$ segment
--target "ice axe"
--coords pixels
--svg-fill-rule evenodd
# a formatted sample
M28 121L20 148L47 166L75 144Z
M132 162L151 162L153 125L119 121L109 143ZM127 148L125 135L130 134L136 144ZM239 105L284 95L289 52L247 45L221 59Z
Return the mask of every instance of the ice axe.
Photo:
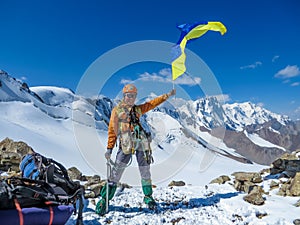
M108 213L109 201L109 179L111 175L111 159L109 159L111 158L107 159L106 166L107 164L107 175L106 173L107 177L106 190L106 213Z

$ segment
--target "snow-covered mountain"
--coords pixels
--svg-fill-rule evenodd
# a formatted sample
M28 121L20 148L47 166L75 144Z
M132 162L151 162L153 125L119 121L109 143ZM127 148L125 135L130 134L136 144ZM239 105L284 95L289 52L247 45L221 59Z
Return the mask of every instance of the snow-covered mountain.
M95 207L91 201L86 201L84 212L84 221L85 225L108 224L291 224L298 216L297 208L293 206L295 198L285 198L277 196L271 191L264 206L254 206L242 200L244 194L238 192L229 184L220 186L216 184L207 184L213 179L224 174L229 175L237 171L258 171L266 167L255 163L251 164L248 153L252 151L251 147L256 146L255 150L263 152L277 150L281 152L288 151L288 149L267 140L268 132L276 133L281 137L283 131L286 138L292 133L297 135L300 127L294 126L292 121L277 119L281 117L255 112L263 117L253 121L267 121L260 123L250 123L251 116L241 110L233 112L237 115L248 115L239 120L231 118L240 118L226 110L227 106L222 106L213 99L204 99L193 102L182 102L175 110L170 101L155 110L148 113L144 119L144 123L153 134L152 146L155 162L152 166L153 183L158 186L154 191L154 198L159 200L160 209L159 213L153 213L143 207L142 202L142 193L140 187L133 182L132 177L139 177L135 162L127 169L122 180L134 186L134 189L126 189L122 192L118 192L112 203L111 211L104 217L97 216L94 212ZM87 175L98 174L105 178L105 163L103 155L106 142L109 117L114 101L103 96L96 99L92 99L77 95L68 89L56 87L31 87L11 77L1 70L0 75L0 141L7 137L14 140L27 142L35 151L57 160L67 167L75 166ZM166 187L171 180L182 180L186 182L187 186L181 188L173 187ZM243 144L247 140L246 145L240 146L246 151L241 153L241 149L229 147L235 143ZM66 225L72 225L76 223L76 216L72 216ZM229 125L229 121L234 121L236 126ZM220 134L219 129L224 132L222 139ZM266 215L261 220L258 215ZM237 134L239 139L234 140ZM264 182L270 183L271 179Z
M167 113L172 116L175 115L178 120L189 130L197 134L201 131L206 131L212 135L221 139L225 143L227 147L234 149L238 153L250 160L262 164L269 164L277 157L286 151L288 152L296 150L300 148L300 132L299 125L285 116L273 113L261 107L249 102L228 104L221 104L216 97L209 97L195 101L188 101L181 105L175 110L176 114L169 109L157 109ZM260 139L259 143L258 141L257 135Z
M80 160L86 163L80 163L80 168L84 173L89 174L98 173L106 170L101 161L103 157L99 157L105 150L107 134L107 128L111 111L114 104L113 101L103 96L96 99L87 98L74 94L71 90L64 88L46 86L29 88L29 87L11 77L6 72L0 72L0 111L1 115L0 122L1 126L0 133L0 140L8 137L14 140L21 140L29 144L37 151L50 157L56 158L60 151L67 155L72 155L72 160L62 157L63 162L68 168ZM183 166L192 159L193 163L189 163L186 168L190 169L194 167L201 171L206 170L215 159L217 155L228 157L228 159L221 158L220 160L227 160L238 159L239 162L248 162L243 156L235 152L235 150L227 147L222 141L206 132L194 132L180 122L180 118L176 118L177 113L166 109L167 102L163 108L168 113L156 111L150 112L144 117L142 121L144 125L153 135L152 147L157 165L157 180L163 182L165 177L161 178L160 166L171 157L173 161L180 159L183 162L168 172L168 177L175 175L184 176L180 171ZM208 182L210 178L209 176L201 182ZM202 160L204 157L208 157L208 161ZM234 167L228 169L234 172ZM180 149L187 149L186 152ZM196 153L196 157L192 156ZM21 88L25 86L28 88Z
M261 107L249 102L229 104L221 104L214 96L194 101L186 101L181 99L171 100L146 115L143 124L155 135L158 129L150 123L154 115L160 112L176 120L180 125L179 129L186 138L192 139L194 143L199 144L217 153L248 163L252 161L262 164L268 164L277 157L286 151L289 152L300 148L300 127L287 117L273 113ZM27 105L32 105L35 109L57 121L63 123L67 121L74 122L89 127L95 127L97 130L105 132L109 121L110 113L114 105L114 101L104 96L100 96L94 99L79 96L70 90L65 88L44 86L42 87L33 87L29 88L27 84L13 78L3 71L0 71L0 103L10 108L12 104ZM154 138L155 148L161 147L161 137ZM171 133L167 136L172 137Z

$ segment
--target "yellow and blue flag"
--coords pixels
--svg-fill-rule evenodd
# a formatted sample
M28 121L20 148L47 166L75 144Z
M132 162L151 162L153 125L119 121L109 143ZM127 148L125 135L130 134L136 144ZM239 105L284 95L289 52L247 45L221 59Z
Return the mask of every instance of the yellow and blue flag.
M186 69L185 64L186 56L184 51L186 45L188 41L198 38L205 34L208 30L214 31L218 31L223 35L227 31L225 26L220 22L196 22L198 23L178 25L180 26L177 27L181 30L181 35L179 40L177 44L174 48L173 51L174 55L174 59L172 62L172 79L174 80L176 79L184 73L185 73Z

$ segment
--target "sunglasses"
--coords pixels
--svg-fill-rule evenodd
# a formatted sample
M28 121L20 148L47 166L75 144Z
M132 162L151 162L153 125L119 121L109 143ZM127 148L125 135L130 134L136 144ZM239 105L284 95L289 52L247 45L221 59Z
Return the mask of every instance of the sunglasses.
M124 96L126 96L128 98L136 98L137 95L133 93L125 93Z

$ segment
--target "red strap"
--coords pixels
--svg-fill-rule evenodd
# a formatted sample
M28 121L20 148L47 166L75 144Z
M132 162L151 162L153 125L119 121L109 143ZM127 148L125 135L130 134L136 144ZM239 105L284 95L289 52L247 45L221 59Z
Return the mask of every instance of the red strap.
M49 206L50 214L49 225L52 225L53 221L53 219L54 215L52 206Z
M14 199L15 206L17 210L19 215L20 225L23 225L24 224L23 213L22 215L22 210L18 201L16 200L18 199Z

